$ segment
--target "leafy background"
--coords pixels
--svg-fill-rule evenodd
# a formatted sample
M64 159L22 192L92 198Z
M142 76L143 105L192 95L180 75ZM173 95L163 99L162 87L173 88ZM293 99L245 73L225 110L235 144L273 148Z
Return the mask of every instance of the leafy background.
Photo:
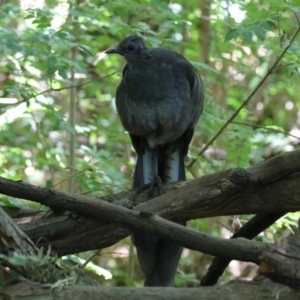
M297 1L272 0L238 1L127 0L17 1L2 1L0 9L0 156L1 176L47 187L53 187L82 194L99 195L130 189L132 172L135 164L135 154L117 116L114 100L116 86L119 82L124 61L118 56L105 56L103 52L108 48L115 45L126 35L137 34L144 37L149 47L165 46L183 54L193 63L203 78L206 92L205 109L196 130L187 161L189 179L235 167L247 167L278 154L299 148L300 105L299 62L299 36L273 73L261 87L248 104L210 147L201 156L197 155L248 96L289 42L298 25L296 15L300 10ZM129 238L100 252L93 259L92 272L104 275L99 280L106 285L142 285L143 279ZM210 256L185 249L175 278L178 286L195 286L204 274L211 260ZM231 216L191 221L189 225L216 236L229 237L234 227ZM256 239L264 241L279 239L289 234L288 225L294 224L299 215L294 213L283 218ZM255 274L255 266L240 262L232 262L222 280L240 276L248 278ZM0 195L0 205L19 208L26 206L47 210L29 202ZM77 254L76 258L88 259L93 252ZM251 216L241 216L239 220L243 223Z

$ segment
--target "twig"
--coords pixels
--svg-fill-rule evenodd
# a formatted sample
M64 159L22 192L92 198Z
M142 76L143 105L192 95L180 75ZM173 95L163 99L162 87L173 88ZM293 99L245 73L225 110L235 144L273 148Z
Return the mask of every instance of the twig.
M71 172L72 173L73 173L76 167L76 153L75 155L76 147L76 129L75 131L76 119L77 100L76 93L77 89L73 86L70 90L70 99L69 118L69 122L70 126L75 130L69 132L70 138L69 143L69 165ZM75 192L75 182L74 177L71 177L69 181L68 182L68 188L69 192ZM74 66L72 65L70 70L71 76L71 82L74 83L75 79L75 73ZM76 60L76 50L75 48L71 50L71 59L74 63Z
M235 121L234 121L230 122L233 124L248 126L250 127L257 128L266 129L266 130L275 132L284 134L284 135L292 137L296 139L300 140L300 137L298 137L292 134L288 133L284 131L279 130L272 128L271 128L264 126L248 123Z
M298 28L289 43L282 52L270 68L266 74L251 93L248 97L226 122L215 135L204 147L198 154L198 156L201 156L217 138L221 135L224 130L235 118L239 113L248 103L256 93L266 80L273 72L276 67L293 43L300 31L300 23L298 18L297 15L296 16L298 23ZM196 161L195 157L188 166L187 168L191 168Z
M64 90L76 88L81 87L85 85L89 84L93 82L105 79L113 75L118 73L118 71L117 71L110 74L100 78L91 80L88 81L77 85L73 85L60 88L50 88L39 93L33 95L27 98L23 98L23 100L16 103L14 103L7 105L0 106L0 108L5 106L5 107L19 104L25 102L29 101L30 99L35 98L41 95L51 92L58 92Z
M232 239L240 237L252 239L271 225L285 214L258 214L252 218L239 230L230 238ZM221 257L215 257L212 262L207 272L202 279L200 285L203 286L211 286L217 283L218 280L222 275L229 264L232 260Z

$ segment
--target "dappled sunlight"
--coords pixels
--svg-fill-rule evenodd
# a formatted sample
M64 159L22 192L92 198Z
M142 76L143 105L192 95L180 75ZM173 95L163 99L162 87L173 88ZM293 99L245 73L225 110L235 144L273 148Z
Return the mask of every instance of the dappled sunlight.
M205 92L205 104L201 119L197 124L190 124L187 130L193 136L185 163L187 181L236 168L244 169L269 160L278 155L300 149L300 123L299 38L296 34L299 14L297 0L267 2L262 0L212 1L131 1L106 1L22 0L13 2L5 1L0 5L1 47L0 70L0 175L11 180L93 197L108 195L110 205L120 200L115 194L132 189L132 179L138 156L132 147L130 134L123 128L116 109L116 89L122 77L126 76L126 70L122 72L125 62L121 57L107 55L105 51L116 46L126 36L134 34L143 38L148 48L165 47L183 55L191 63L185 68L178 66L179 75L186 74L179 86L195 87L195 79L188 70L196 71L201 75ZM100 228L105 223L104 236L108 231L110 236L101 237L89 230L92 241L113 239L109 246L96 254L95 247L78 255L102 268L92 272L106 274L98 280L105 286L142 286L144 278L137 261L137 255L129 236L121 241L119 230L123 223L119 220L113 231L104 219L98 220ZM213 260L213 256L184 248L176 275L175 284L180 287L196 287L207 272ZM212 218L189 220L188 226L200 232L229 240L241 226L246 224L252 216L221 216L217 207ZM9 196L0 195L0 204L9 211L19 211L23 214L17 217L19 223L29 223L54 216L49 213L41 217L40 213L51 209ZM296 212L283 216L268 229L255 236L254 242L273 243L289 236L300 215ZM258 266L252 263L232 260L218 282L222 284L236 278L251 280L256 276ZM140 99L146 94L155 111L162 101L151 78L144 85L154 90L143 90L137 95ZM63 233L70 236L86 222L86 217L72 212L70 219L79 223L75 230ZM178 94L174 94L166 111L157 110L157 115L177 109L176 101ZM206 207L214 206L214 197L207 194ZM213 192L223 194L223 181ZM155 75L161 80L172 81L173 75L165 79L159 74ZM135 81L129 88L134 94L137 90ZM194 113L192 107L180 123ZM291 201L287 190L283 203ZM136 206L135 197L125 200ZM255 210L262 199L257 199L253 206ZM52 233L60 223L52 226L48 231ZM176 209L173 203L165 211ZM193 210L181 204L180 209ZM66 215L60 211L61 222ZM141 152L142 145L134 145ZM72 248L65 244L65 252ZM130 212L136 212L135 208L130 206ZM37 211L37 220L31 211ZM234 200L227 205L236 206ZM160 135L159 129L153 136ZM256 184L261 178L254 178ZM226 194L225 201L231 196Z

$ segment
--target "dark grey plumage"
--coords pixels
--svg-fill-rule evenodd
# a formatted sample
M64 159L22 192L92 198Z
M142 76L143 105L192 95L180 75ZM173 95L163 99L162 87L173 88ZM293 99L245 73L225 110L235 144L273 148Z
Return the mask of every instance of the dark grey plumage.
M127 62L123 70L123 78L117 89L116 96L116 102L117 110L124 128L129 132L133 145L138 155L137 162L134 174L133 187L138 188L152 181L154 176L158 175L163 183L176 181L185 180L184 158L187 153L194 129L202 111L204 94L202 80L191 64L181 55L173 51L162 48L148 49L140 36L128 36L121 41L117 47L106 51L106 53L117 53L124 56ZM177 266L183 248L169 241L168 241L144 232L137 232L133 235L141 268L146 277L145 286L173 286Z

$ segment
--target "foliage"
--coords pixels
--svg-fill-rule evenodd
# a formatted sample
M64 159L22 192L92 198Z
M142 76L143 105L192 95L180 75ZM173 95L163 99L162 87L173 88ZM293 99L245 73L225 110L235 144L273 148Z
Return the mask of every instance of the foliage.
M34 282L47 283L55 283L59 279L64 279L67 277L73 277L76 281L78 276L75 271L62 265L58 258L57 258L51 254L51 248L49 247L46 252L42 246L37 254L21 254L16 251L9 255L0 254L0 258L4 261L11 267L9 272L10 276L14 277L18 277L18 274L22 274L26 279Z
M123 132L114 105L114 95L122 67L121 58L116 56L106 57L102 52L118 42L126 35L134 33L144 36L149 46L165 46L182 53L192 62L202 75L206 89L206 106L190 149L188 164L194 157L198 162L190 169L189 178L236 167L247 167L279 153L299 148L299 114L300 104L296 96L300 94L299 75L299 37L282 60L280 65L237 117L201 157L197 155L247 97L289 41L297 26L297 21L293 12L299 13L296 0L271 2L259 0L249 1L178 1L139 0L115 1L99 0L75 1L45 0L38 3L26 1L3 3L0 9L0 55L0 156L1 176L66 190L71 177L75 180L76 192L92 194L109 193L129 188L135 157L130 145L128 135ZM199 39L204 32L200 26L202 4L210 5L210 33L209 64L201 60L204 47L209 47ZM185 256L179 269L183 271L177 278L178 284L195 283L195 277L188 275L197 273L198 280L203 275L204 267L199 271L195 263L187 262ZM100 265L111 269L120 281L135 284L126 270L127 261L120 260L118 266L112 263L114 257L100 259ZM193 222L193 226L214 234L223 235L222 227L215 219ZM26 205L1 196L0 205ZM270 230L278 235L284 231L276 226ZM290 217L280 223L286 226L295 219ZM75 125L69 120L75 109ZM71 154L75 154L75 163L70 160ZM75 148L69 140L75 137ZM135 282L142 283L138 275ZM228 220L221 224L227 226ZM273 238L270 234L264 237Z

